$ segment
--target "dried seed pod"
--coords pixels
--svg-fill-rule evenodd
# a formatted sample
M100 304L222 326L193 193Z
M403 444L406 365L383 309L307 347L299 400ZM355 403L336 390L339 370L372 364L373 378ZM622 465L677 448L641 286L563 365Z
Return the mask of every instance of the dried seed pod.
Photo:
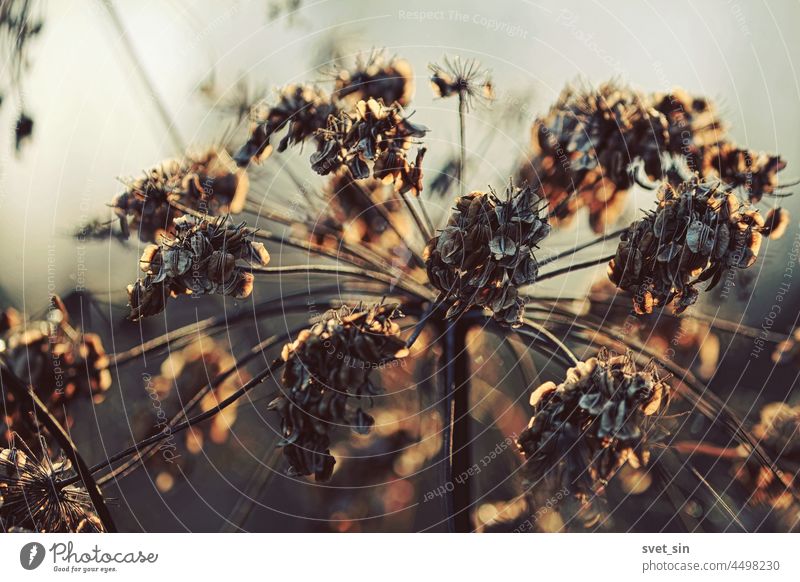
M494 99L494 90L489 73L481 67L480 63L474 59L463 61L457 56L452 59L444 56L443 65L433 64L428 65L431 72L431 85L435 95L440 98L446 98L454 96L462 96L468 110L477 101L485 103Z
M126 190L114 198L112 206L119 220L123 238L127 238L131 230L136 232L141 240L151 242L157 241L161 235L174 234L173 221L184 213L172 204L174 203L211 216L242 212L249 187L249 181L245 171L237 168L227 151L212 147L205 150L190 152L182 159L169 159L152 168L139 178L123 180Z
M622 234L615 258L610 261L608 271L610 280L621 289L631 292L635 311L640 314L651 313L655 307L662 307L676 301L675 310L678 314L695 302L699 293L696 284L710 280L708 291L717 285L725 273L734 268L743 269L750 267L755 261L759 252L764 221L757 211L740 202L734 193L696 182L687 182L676 188L666 183L660 188L658 207L640 220L635 222Z
M359 101L351 112L341 112L338 117L331 117L326 129L318 133L318 149L310 158L312 168L320 175L327 175L346 166L354 179L361 180L371 177L369 163L373 164L373 177L395 184L395 189L402 192L411 191L417 195L421 187L421 164L425 149L420 150L414 163L407 162L406 152L415 138L423 138L428 129L410 123L399 105L385 106L382 101L371 99Z
M246 228L243 223L233 226L227 217L220 217L214 220L187 215L174 220L175 238L164 239L160 245L148 245L140 260L141 269L147 275L128 287L129 303L131 310L130 319L135 320L159 313L164 309L167 295L176 296L183 294L218 294L232 296L239 299L248 297L252 292L254 276L236 261L241 261L246 265L266 266L270 259L269 254L262 243L252 241L254 232Z
M406 60L394 57L387 59L384 51L373 51L366 60L359 54L353 69L337 68L334 72L335 93L339 98L346 99L352 105L361 100L375 99L390 104L397 102L402 106L406 106L410 103L413 96L415 85L412 67Z
M63 460L53 463L47 456L42 460L35 459L28 449L13 447L0 449L0 525L3 529L20 528L38 532L57 533L95 533L104 531L102 524L93 511L93 507L88 493L78 485L63 486L57 482L72 475L70 462Z
M633 166L640 165L651 180L662 176L661 156L668 142L667 123L663 115L648 105L644 97L629 88L608 82L595 89L579 90L567 86L546 116L536 119L532 129L532 157L519 169L519 179L530 184L541 184L542 195L549 201L551 216L559 223L568 224L580 208L588 207L590 224L595 232L603 232L607 226L616 220L624 205L627 191L634 183Z
M647 464L649 458L648 433L651 428L651 418L665 407L669 391L668 385L659 378L654 364L639 371L630 355L615 356L603 351L599 355L569 369L563 382L558 385L548 382L538 387L530 397L534 412L528 427L519 435L518 448L525 458L524 470L528 489L554 491L564 489L585 503L598 493L625 462L636 468Z
M355 405L352 401L378 394L379 390L370 380L370 371L393 359L406 357L408 350L399 336L400 328L394 320L399 314L397 305L385 304L366 310L360 307L327 313L322 320L311 328L300 333L294 342L283 347L282 357L286 362L282 378L285 392L270 404L270 409L278 412L281 418L282 445L292 475L314 475L317 481L330 479L335 461L330 452L330 433L338 426L346 426L359 433L367 433L374 421L360 406Z
M767 213L761 232L763 235L773 240L781 238L785 233L788 227L790 220L790 215L788 210L780 207L770 209Z
M239 149L234 158L239 166L246 166L252 161L258 163L269 157L273 149L270 139L285 128L286 132L277 147L277 152L283 152L291 145L300 144L313 137L319 129L326 127L329 117L338 115L339 109L327 94L315 86L301 84L284 86L280 91L276 104L271 106L264 102L255 106L250 112L251 132L248 141Z
M546 216L541 216L542 209L541 199L529 186L521 189L509 184L504 201L494 193L473 192L456 200L456 205L445 229L428 243L425 252L429 280L449 303L448 318L455 318L471 307L477 306L490 309L498 322L508 325L519 325L523 315L524 301L519 295L519 287L536 282L539 267L533 252L550 231Z

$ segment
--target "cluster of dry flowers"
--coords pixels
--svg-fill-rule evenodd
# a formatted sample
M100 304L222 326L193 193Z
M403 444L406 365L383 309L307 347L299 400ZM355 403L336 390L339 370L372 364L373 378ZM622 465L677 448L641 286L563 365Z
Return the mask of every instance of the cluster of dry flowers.
M616 83L581 89L567 88L547 114L533 121L531 154L503 193L465 190L464 112L493 98L493 83L477 62L454 59L430 67L436 96L457 99L462 142L456 182L462 190L441 225L427 214L422 167L427 129L409 121L415 79L409 62L377 53L331 72L332 93L314 85L290 84L251 109L247 141L231 155L222 146L158 164L138 178L127 180L112 205L121 238L134 232L148 244L139 261L144 276L127 288L132 321L170 312L172 299L189 294L249 299L259 278L267 292L274 276L308 276L315 303L330 309L322 316L263 341L239 360L212 343L212 373L197 371L208 356L193 343L180 352L180 368L156 379L164 393L181 382L192 384L188 404L170 419L171 434L232 412L238 399L282 368L277 392L267 408L277 414L277 440L293 477L313 475L318 482L332 478L337 464L332 451L342 428L366 435L377 422L367 409L382 392L380 366L409 356L417 340L440 342L445 438L432 450L397 456L395 466L415 468L438 452L449 456L450 472L469 464L469 442L454 442L469 414L457 414L469 386L469 362L457 353L467 333L487 327L525 344L519 360L545 355L564 369L531 393L532 419L516 441L522 458L523 494L532 513L556 491L566 491L593 527L607 519L597 507L609 485L633 471L643 482L647 466L669 455L711 450L675 440L680 432L665 414L672 398L730 431L738 446L721 454L754 503L797 508L798 412L787 405L766 407L759 422L749 428L723 403L708 396L705 381L716 371L720 335L737 331L688 311L705 290L758 260L763 237L778 238L787 229L788 213L775 207L763 218L756 205L781 190L777 174L786 165L779 157L739 148L730 141L711 101L679 91L647 96ZM15 444L24 412L6 412L7 446L0 457L0 518L5 528L87 531L111 528L94 515L88 495L68 466L50 462L46 449L40 462ZM69 328L65 311L36 330L9 310L3 315L1 362L51 403L55 396L53 355L62 357L68 386L62 394L101 394L109 387L108 363L98 337ZM605 235L581 248L607 240L624 204L626 192L636 185L656 191L652 209L623 229L614 255L542 274L535 254L551 233L586 208L592 230ZM252 204L251 177L270 156L277 153L310 141L315 147L306 169L324 177L325 211L306 219L285 210L266 193L267 205ZM586 308L569 299L537 298L531 291L540 280L607 261L608 281L591 289ZM149 458L160 437L155 435L95 467L93 473L128 474ZM307 298L253 299L250 317L303 312ZM268 266L272 254L289 246L339 263ZM282 238L232 221L231 214L260 217L291 228ZM280 355L263 371L234 378L234 371L282 344ZM800 361L797 334L776 347L776 359ZM205 320L203 332L239 325L243 317ZM210 432L213 442L223 443L234 414ZM137 356L169 345L167 336L143 344ZM38 510L26 518L20 507L28 494ZM413 330L403 339L398 317L410 316ZM93 233L111 235L114 224L96 221ZM612 307L620 318L632 319L635 333L612 316ZM321 282L332 273L341 279L333 289ZM526 519L516 503L508 503L516 519ZM165 474L159 486L168 491L174 478ZM496 512L480 526L504 520ZM454 507L469 520L469 507Z

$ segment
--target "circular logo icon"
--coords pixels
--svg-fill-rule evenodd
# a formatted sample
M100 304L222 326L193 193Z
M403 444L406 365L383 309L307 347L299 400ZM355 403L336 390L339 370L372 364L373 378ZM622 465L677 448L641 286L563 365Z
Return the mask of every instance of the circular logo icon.
M30 542L23 546L20 552L20 562L23 568L27 570L33 570L40 566L45 557L45 549L43 545L37 542Z

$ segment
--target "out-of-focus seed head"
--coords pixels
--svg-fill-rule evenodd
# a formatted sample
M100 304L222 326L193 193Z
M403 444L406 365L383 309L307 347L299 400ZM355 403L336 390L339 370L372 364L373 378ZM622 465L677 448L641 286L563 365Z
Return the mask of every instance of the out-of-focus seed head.
M56 533L95 533L104 531L102 524L95 514L89 496L83 488L77 485L61 486L58 481L72 474L70 462L64 460L53 463L46 457L42 460L35 459L29 450L13 447L0 449L0 526L5 531L16 528L39 532Z
M365 59L362 54L357 57L355 65L352 69L339 68L334 72L335 84L335 93L338 97L347 101L352 105L361 100L376 99L388 104L398 103L402 106L409 105L413 96L415 87L414 77L412 68L408 61L397 57L387 58L384 51L374 51Z
M638 370L630 355L612 355L604 351L598 355L569 369L563 382L559 384L548 382L538 387L530 397L534 412L528 427L519 435L518 448L525 458L524 470L528 489L535 490L542 488L548 491L565 490L585 503L600 492L623 464L639 467L647 464L649 458L648 435L654 418L666 407L669 391L668 385L659 378L654 365Z
M622 234L615 258L610 261L608 271L610 280L621 289L632 293L634 310L639 314L650 313L655 309L676 302L675 311L680 313L695 302L699 294L696 284L709 281L708 290L713 289L730 269L746 269L754 263L759 253L764 222L758 211L741 202L732 192L696 182L687 182L676 188L665 183L660 190L658 208L634 223Z
M156 314L164 309L167 295L176 297L183 294L220 294L242 299L248 297L252 291L254 276L247 270L253 266L266 266L270 259L269 254L262 243L253 241L254 232L246 228L244 224L232 225L227 217L220 217L213 220L187 215L174 220L175 238L163 239L160 245L149 245L144 251L139 263L146 276L128 287L129 302L131 309L130 319L135 320Z
M669 138L667 144L668 151L673 155L682 156L689 155L698 148L717 143L725 137L726 128L719 117L715 104L711 101L703 97L691 95L681 88L676 88L668 93L656 93L650 97L651 106L666 118Z
M536 119L532 131L532 156L519 170L520 179L532 184L540 184L543 195L549 202L551 214L557 223L568 224L581 208L588 207L590 224L595 232L603 232L607 225L614 222L623 208L627 191L634 183L634 166L640 166L651 179L660 178L662 173L661 157L668 141L667 122L663 115L649 106L643 96L628 88L609 81L595 89L578 90L568 85L546 116Z
M36 388L37 393L47 404L57 404L81 396L90 396L96 404L102 402L113 380L108 369L109 361L100 337L96 334L83 332L72 326L65 306L58 296L53 296L46 317L40 321L26 321L12 307L4 312L0 335L0 357L9 367L14 374ZM64 406L54 406L55 414L60 415ZM13 417L11 411L7 409L4 416Z
M425 252L429 280L449 303L448 318L455 318L468 309L476 306L490 309L495 319L503 324L514 326L521 324L525 303L518 288L536 282L538 266L534 253L539 244L551 231L540 197L530 187L516 188L510 183L503 200L494 193L473 192L458 198L446 228L428 243Z
M166 160L149 170L141 177L123 180L126 190L114 198L111 204L119 220L123 238L127 238L131 230L136 231L141 241L154 242L164 235L174 234L174 220L183 215L183 211L174 204L212 216L242 212L249 188L249 180L245 171L238 168L226 151L213 147L189 153L183 158Z
M380 389L370 381L370 372L391 360L405 357L409 352L399 336L400 328L394 320L399 314L398 305L384 304L366 310L360 307L327 313L319 323L300 333L294 341L283 348L282 357L286 363L282 378L284 392L270 404L270 409L277 411L281 417L282 445L292 475L314 475L319 482L330 479L335 461L330 453L331 433L336 427L348 427L360 434L367 434L375 421L357 402L380 393Z
M727 141L723 141L703 148L699 153L699 159L698 163L700 175L705 179L717 178L723 183L730 187L740 189L751 202L759 202L763 197L775 194L779 187L778 173L786 167L786 163L780 156L741 148Z

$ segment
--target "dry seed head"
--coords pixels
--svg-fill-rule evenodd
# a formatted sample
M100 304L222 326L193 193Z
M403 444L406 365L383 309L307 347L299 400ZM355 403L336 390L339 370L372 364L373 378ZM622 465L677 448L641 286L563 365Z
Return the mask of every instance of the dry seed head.
M468 110L477 101L485 104L494 99L494 91L492 82L488 71L484 70L479 62L474 59L463 61L457 56L451 59L445 56L442 65L433 63L428 66L431 73L431 85L435 95L440 98L446 98L455 96L463 98Z
M425 255L429 280L449 303L448 318L455 318L466 310L476 306L491 309L496 320L502 324L514 326L521 324L525 302L519 293L519 287L536 282L538 266L534 253L539 243L549 234L550 228L546 216L540 215L543 209L540 198L529 186L521 189L509 184L504 199L493 193L473 192L457 199L447 226L426 245Z
M623 464L629 463L634 467L644 466L649 460L648 435L651 418L664 408L669 388L658 376L653 364L639 371L630 355L616 356L603 351L599 355L569 369L562 384L547 382L533 392L531 398L534 413L527 429L522 432L518 440L518 447L526 460L524 469L528 483L533 489L543 486L549 490L566 489L584 502L601 490Z
M708 291L717 285L725 273L734 268L744 269L750 267L756 260L760 247L764 222L759 212L740 202L734 193L696 182L687 182L676 188L666 183L661 187L657 209L634 223L622 234L615 258L610 261L608 271L610 280L621 289L632 293L634 308L638 314L651 313L655 307L662 307L676 301L675 311L680 313L695 302L699 293L696 284L709 281Z
M19 528L40 532L57 533L103 532L104 528L94 512L89 496L83 488L77 485L61 486L58 481L72 474L70 463L63 460L54 463L48 458L41 460L35 459L29 450L13 447L0 449L0 526L4 530Z
M293 342L283 346L282 357L286 362L282 378L284 392L270 404L270 409L277 411L281 418L284 453L290 465L290 473L294 475L314 475L319 482L330 478L335 461L330 452L330 433L338 426L346 426L361 434L366 434L374 423L373 418L354 402L381 393L370 380L370 371L385 363L405 356L409 353L399 336L400 328L394 320L399 314L397 304L382 304L369 309L357 308L327 313L321 321L309 329L302 331Z
M286 129L284 136L278 144L277 151L282 152L292 145L301 144L314 136L318 130L326 127L329 117L338 115L339 111L338 107L325 92L313 85L301 84L291 84L280 89L276 103L272 106L263 101L252 108L250 115L251 125L250 136L247 142L239 149L234 158L239 166L247 166L251 161L259 163L269 157L273 149L271 142L272 136Z
M131 319L135 320L161 312L165 306L166 297L184 294L220 294L242 299L248 297L252 293L254 277L247 269L252 266L266 266L270 259L269 254L262 243L253 241L254 232L246 228L244 224L232 225L226 216L212 220L186 215L174 221L175 237L163 240L160 245L151 245L146 248L140 260L140 265L146 276L128 287L129 301L131 308Z
M650 107L642 96L629 88L610 82L593 89L576 90L568 85L548 114L535 120L532 130L532 156L519 171L520 179L532 184L541 184L542 195L548 200L552 217L559 223L567 224L581 208L588 207L590 224L595 232L600 232L616 220L623 207L628 189L633 185L633 166L640 166L651 179L661 178L661 157L668 139L666 118Z
M339 68L334 71L335 96L347 100L351 105L361 100L374 99L390 104L397 102L402 106L406 106L410 103L414 93L415 85L412 67L405 59L395 57L387 58L384 51L373 51L366 60L359 54L353 69Z

